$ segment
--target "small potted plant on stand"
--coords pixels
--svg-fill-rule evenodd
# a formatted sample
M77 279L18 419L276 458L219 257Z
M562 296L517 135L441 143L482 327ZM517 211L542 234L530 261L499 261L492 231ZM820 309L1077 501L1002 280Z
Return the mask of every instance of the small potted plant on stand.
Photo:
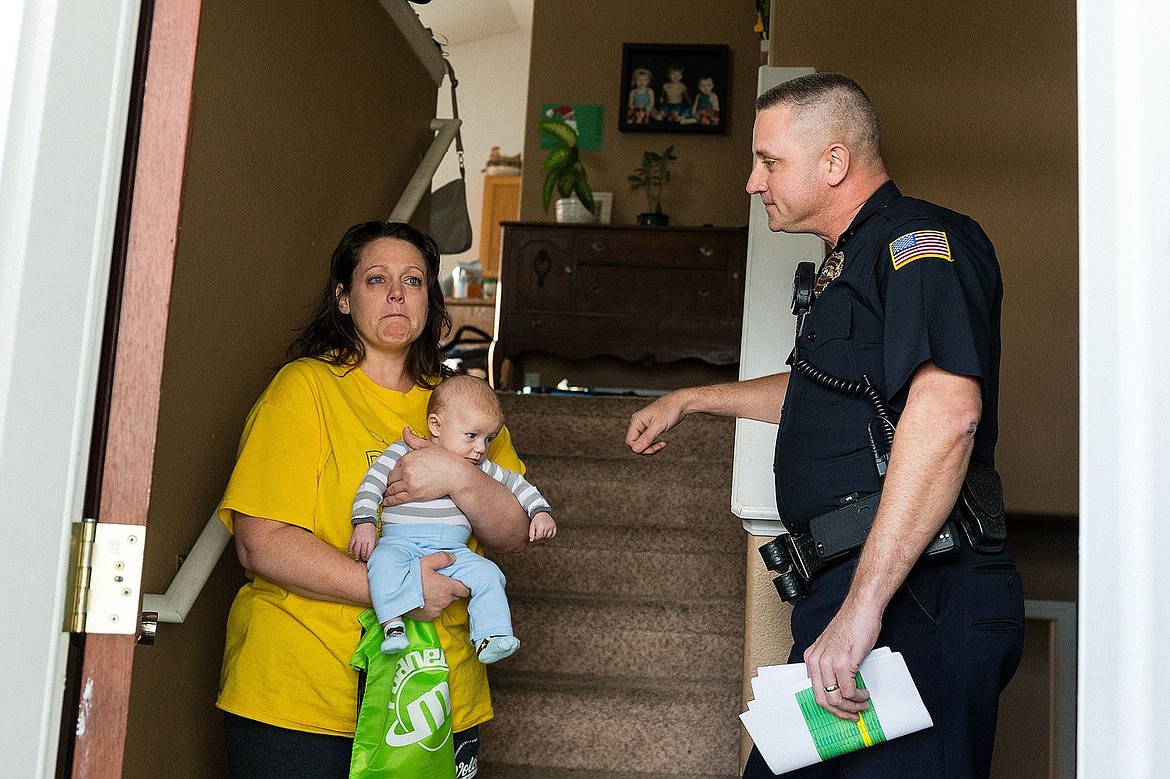
M546 171L542 192L543 207L547 213L554 190L562 196L556 203L556 217L558 222L592 222L596 220L594 212L594 201L586 172L580 160L578 145L578 134L574 127L562 121L546 118L539 123L539 129L557 139L559 145L550 150L542 165L542 169Z
M638 225L659 226L669 225L669 216L662 212L662 197L665 186L671 179L669 166L671 162L677 160L671 144L662 154L650 151L644 152L641 164L628 178L631 190L644 189L650 207L648 211L637 215Z

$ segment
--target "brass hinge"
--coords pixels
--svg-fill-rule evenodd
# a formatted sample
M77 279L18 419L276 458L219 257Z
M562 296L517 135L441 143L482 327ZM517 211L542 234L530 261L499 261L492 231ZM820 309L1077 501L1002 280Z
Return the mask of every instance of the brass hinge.
M145 526L107 523L86 518L74 525L71 542L73 564L69 585L70 601L66 616L66 629L72 633L136 634L138 630L145 533Z

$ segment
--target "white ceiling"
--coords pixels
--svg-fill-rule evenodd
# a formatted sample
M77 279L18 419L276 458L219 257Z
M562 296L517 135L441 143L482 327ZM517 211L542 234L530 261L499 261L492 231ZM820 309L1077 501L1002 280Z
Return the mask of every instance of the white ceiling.
M425 27L430 28L439 41L453 46L518 30L530 30L534 0L431 0L423 4L411 4Z

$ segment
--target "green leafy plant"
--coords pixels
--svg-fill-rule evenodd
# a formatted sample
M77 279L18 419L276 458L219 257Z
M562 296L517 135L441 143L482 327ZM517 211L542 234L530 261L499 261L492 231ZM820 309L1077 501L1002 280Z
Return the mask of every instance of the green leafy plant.
M662 197L665 186L671 180L670 163L677 160L671 144L661 154L651 151L644 152L640 166L636 168L634 173L628 176L631 191L644 189L651 211L656 214L662 214Z
M559 145L550 150L542 165L542 170L546 171L542 192L542 204L547 213L555 189L561 197L568 198L575 194L588 211L594 211L594 200L585 169L580 160L578 144L578 134L574 128L562 121L547 118L541 120L538 126L540 130L557 139Z

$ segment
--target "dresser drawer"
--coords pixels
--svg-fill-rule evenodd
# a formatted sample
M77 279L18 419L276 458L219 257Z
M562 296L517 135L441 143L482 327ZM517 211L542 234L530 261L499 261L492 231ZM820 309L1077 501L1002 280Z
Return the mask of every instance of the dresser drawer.
M573 299L573 310L588 312L671 315L726 316L733 310L728 280L730 275L725 271L640 268L586 265L582 263L577 268Z
M733 262L729 250L729 244L726 232L696 230L676 231L665 229L645 228L623 231L587 229L575 231L573 251L580 265L611 265L689 269L694 268L728 268ZM742 264L744 258L733 258Z

